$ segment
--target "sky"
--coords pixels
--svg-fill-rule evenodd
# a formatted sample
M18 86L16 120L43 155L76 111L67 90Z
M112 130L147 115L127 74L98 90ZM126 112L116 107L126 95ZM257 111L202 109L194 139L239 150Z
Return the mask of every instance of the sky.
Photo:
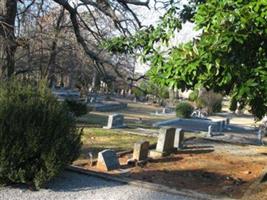
M164 14L163 10L162 12L154 10L152 5L150 10L146 8L136 8L137 13L142 13L138 15L141 20L143 25L152 25L157 23L159 19L159 17L163 15ZM199 32L195 31L194 28L194 24L192 23L186 22L188 23L183 24L182 29L175 37L174 40L174 44L179 45L177 44L185 43L191 40L196 36L199 35ZM149 66L141 63L137 61L136 66L135 73L139 73L144 74L149 68ZM187 0L181 0L181 6L187 3Z

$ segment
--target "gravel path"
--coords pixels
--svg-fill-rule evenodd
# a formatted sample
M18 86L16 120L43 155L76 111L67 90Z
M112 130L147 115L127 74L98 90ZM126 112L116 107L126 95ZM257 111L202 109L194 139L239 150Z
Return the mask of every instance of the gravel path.
M133 186L111 181L107 181L99 178L78 174L71 172L64 172L64 174L58 177L48 185L48 189L43 189L39 191L35 192L30 191L25 188L18 188L4 187L0 188L0 200L66 200L144 200L187 200L193 200L193 199L181 196L167 194Z

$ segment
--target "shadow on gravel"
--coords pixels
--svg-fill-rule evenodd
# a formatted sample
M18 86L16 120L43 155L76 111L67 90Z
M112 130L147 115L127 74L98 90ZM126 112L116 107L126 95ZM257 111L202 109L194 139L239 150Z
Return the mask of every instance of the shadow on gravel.
M47 188L49 190L51 190L57 192L76 192L92 190L92 192L98 189L106 187L114 187L124 185L123 183L116 182L103 179L92 176L66 171L63 172L63 173L56 177L48 183Z

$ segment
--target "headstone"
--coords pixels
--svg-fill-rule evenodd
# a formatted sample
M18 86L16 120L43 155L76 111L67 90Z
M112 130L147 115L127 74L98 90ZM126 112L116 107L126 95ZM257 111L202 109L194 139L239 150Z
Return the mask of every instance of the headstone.
M107 149L108 150L104 150L98 153L97 168L104 171L108 171L118 169L120 168L120 165L115 151Z
M213 131L213 126L211 124L209 127L208 125L208 130L207 137L212 137L213 136L212 129Z
M226 121L224 119L222 122L222 132L224 130L226 125Z
M219 124L219 132L221 133L223 130L223 121L220 121Z
M230 123L230 118L226 118L226 125L229 125Z
M259 129L259 131L257 133L258 144L260 145L264 145L263 138L263 134L264 136L263 131L264 130Z
M149 147L149 142L147 141L141 141L143 142L138 142L134 144L133 159L137 161L146 160L148 155Z
M124 116L120 114L112 114L114 115L109 115L108 122L107 126L103 127L104 128L106 129L119 128L125 127L124 120Z
M164 127L159 130L158 140L157 143L156 150L154 150L150 151L150 156L153 157L159 157L164 156L169 154L175 150L174 147L175 130L177 129L173 128Z
M175 132L174 145L174 147L178 149L182 149L183 147L184 131L182 129L178 128L177 128Z

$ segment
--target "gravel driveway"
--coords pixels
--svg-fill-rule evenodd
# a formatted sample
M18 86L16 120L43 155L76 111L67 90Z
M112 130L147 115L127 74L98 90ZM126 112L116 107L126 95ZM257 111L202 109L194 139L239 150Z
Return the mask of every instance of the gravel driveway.
M191 198L163 193L129 185L123 184L116 182L103 180L103 179L90 176L83 175L71 172L63 172L65 173L58 177L48 185L48 189L43 189L39 191L35 192L30 191L25 188L18 188L4 187L0 188L0 200L158 200L192 200Z

